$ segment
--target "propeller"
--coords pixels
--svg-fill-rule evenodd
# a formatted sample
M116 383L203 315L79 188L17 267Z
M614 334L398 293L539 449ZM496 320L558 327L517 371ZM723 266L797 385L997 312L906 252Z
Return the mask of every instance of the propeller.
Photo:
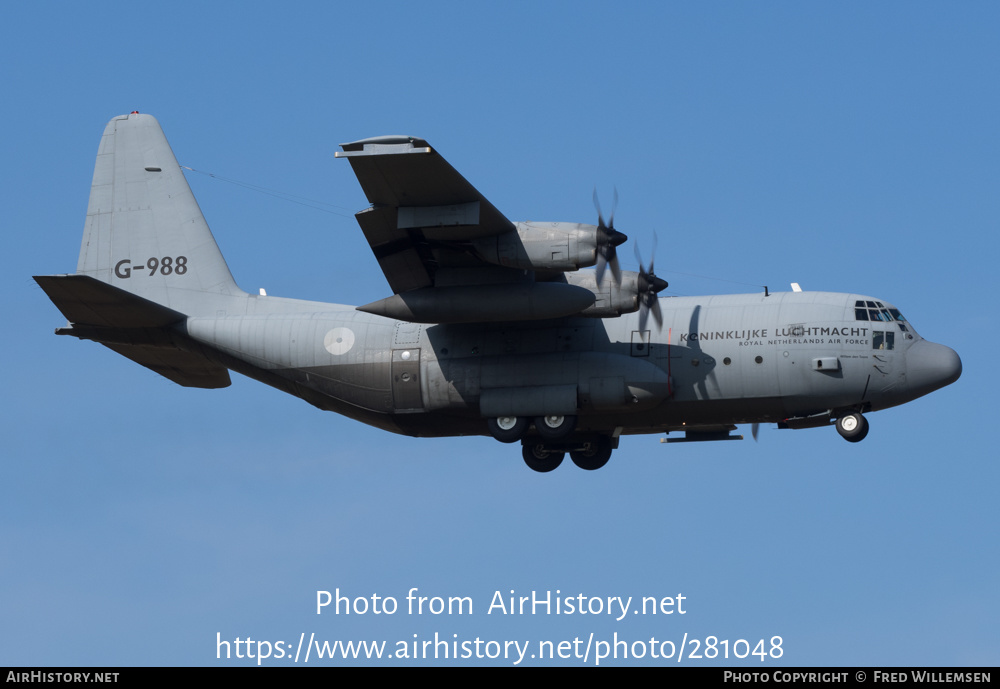
M760 425L757 421L752 424L751 434L755 442L758 440L759 429Z
M654 233L653 249L648 271L644 267L637 244L634 251L639 264L639 273L637 283L637 290L640 303L639 330L643 332L650 310L656 322L658 330L662 327L662 317L657 294L668 286L667 281L657 277L653 271L657 238Z
M612 209L606 226L605 225L595 187L593 195L594 204L598 214L599 223L597 228L596 239L597 258L596 269L596 280L599 287L602 283L606 267L610 265L614 281L617 285L621 286L621 271L617 257L617 247L628 239L625 234L614 229L613 222L618 199L617 189L615 189Z

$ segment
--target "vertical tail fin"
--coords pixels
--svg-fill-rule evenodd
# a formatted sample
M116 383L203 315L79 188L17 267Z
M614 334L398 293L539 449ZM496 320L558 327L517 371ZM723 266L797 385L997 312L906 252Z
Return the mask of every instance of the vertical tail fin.
M77 273L86 275L185 314L194 315L214 307L222 296L243 296L231 274L157 120L149 115L133 113L113 118L105 129L97 157Z

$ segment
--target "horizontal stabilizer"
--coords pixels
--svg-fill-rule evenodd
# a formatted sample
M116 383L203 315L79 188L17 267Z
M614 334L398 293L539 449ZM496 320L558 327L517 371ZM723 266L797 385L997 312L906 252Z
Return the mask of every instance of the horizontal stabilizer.
M73 324L118 328L153 328L171 325L184 319L185 315L86 275L69 275L39 276L33 277L65 317Z
M212 389L228 387L232 382L227 369L211 362L201 355L180 350L157 347L125 345L102 343L110 349L182 386Z
M86 275L38 276L34 278L57 307L74 327L69 329L59 329L59 333L96 341L139 364L185 387L214 388L228 387L231 383L228 370L198 353L173 348L180 334L173 332L172 326L184 320L185 315Z

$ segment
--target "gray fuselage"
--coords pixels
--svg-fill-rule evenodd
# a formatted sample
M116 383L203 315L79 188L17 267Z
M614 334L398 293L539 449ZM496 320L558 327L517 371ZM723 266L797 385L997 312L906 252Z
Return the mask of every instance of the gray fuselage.
M204 353L226 366L298 396L320 407L390 431L416 436L488 435L485 417L507 414L578 413L577 431L620 434L650 433L714 425L769 422L808 425L807 418L846 410L873 411L904 403L956 380L962 365L952 349L924 341L902 317L859 321L859 303L880 305L871 314L899 311L863 295L816 292L785 293L662 298L663 329L638 331L638 314L603 319L579 317L529 323L424 325L394 320L357 311L354 307L248 295L245 315L188 318L185 334L205 347Z

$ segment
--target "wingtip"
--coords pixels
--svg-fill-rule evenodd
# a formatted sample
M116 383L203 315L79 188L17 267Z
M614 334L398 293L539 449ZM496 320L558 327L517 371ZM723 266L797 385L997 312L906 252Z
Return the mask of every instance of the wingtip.
M429 145L426 141L420 138L406 135L383 135L340 144L344 151L362 151L365 145L389 145L410 144L416 147L428 147Z

